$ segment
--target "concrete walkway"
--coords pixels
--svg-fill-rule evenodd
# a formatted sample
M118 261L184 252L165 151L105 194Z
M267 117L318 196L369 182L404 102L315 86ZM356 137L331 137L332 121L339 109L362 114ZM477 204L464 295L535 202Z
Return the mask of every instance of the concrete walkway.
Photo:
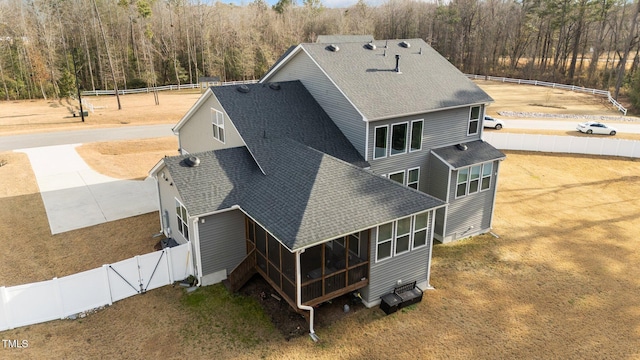
M150 178L140 181L115 179L98 173L92 170L79 155L75 149L79 144L62 145L15 150L27 154L33 168L47 214L52 235L60 233L151 212L158 210L157 192L154 180Z

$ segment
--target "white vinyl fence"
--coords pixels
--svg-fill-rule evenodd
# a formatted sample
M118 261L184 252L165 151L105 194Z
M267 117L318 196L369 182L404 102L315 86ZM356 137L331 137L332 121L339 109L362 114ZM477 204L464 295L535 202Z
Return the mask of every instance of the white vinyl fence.
M139 256L83 272L46 281L9 287L0 287L0 331L57 319L62 319L110 304L116 301L185 279L192 274L190 243L174 247Z
M538 151L542 152L569 153L615 156L640 158L640 141L610 138L612 137L585 137L527 134L484 132L483 139L498 149L508 150Z
M145 93L149 93L155 90L160 91L174 90L191 89L195 89L200 88L201 84L196 84L167 85L163 86L145 88L129 89L119 89L118 94L122 95L126 94ZM115 94L114 90L89 90L87 91L82 91L81 95L84 96L111 95ZM237 81L221 82L216 83L216 86L224 86L235 85L250 84L257 83L259 80L245 80L241 81Z
M511 78L469 74L465 74L468 78L473 79L486 80L529 85L542 86L574 91L588 93L598 95L607 96L608 101L612 103L617 109L625 115L627 114L627 109L613 98L608 90L602 90L572 85L554 83L550 82L535 80L531 80Z

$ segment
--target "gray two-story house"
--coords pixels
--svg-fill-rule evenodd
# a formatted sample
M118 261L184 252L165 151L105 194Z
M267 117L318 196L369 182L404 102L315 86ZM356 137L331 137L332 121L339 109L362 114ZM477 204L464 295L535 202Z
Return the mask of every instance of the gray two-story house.
M223 281L235 291L253 274L258 273L296 310L310 312L310 331L313 335L313 306L357 290L366 306L379 305L381 297L399 285L414 282L422 289L429 288L433 240L450 241L490 230L499 162L505 155L481 140L482 116L490 98L421 40L394 41L373 43L305 44L290 48L258 84L209 88L174 128L182 155L162 159L150 172L157 179L163 233L180 243L191 242L194 270L201 286Z
M370 163L372 172L432 195L446 202L448 206L437 211L434 236L440 242L448 242L487 232L491 229L499 165L505 155L482 140L482 122L486 105L493 101L490 97L421 39L410 39L330 44L301 44L288 50L260 81L264 83L299 79L365 160Z

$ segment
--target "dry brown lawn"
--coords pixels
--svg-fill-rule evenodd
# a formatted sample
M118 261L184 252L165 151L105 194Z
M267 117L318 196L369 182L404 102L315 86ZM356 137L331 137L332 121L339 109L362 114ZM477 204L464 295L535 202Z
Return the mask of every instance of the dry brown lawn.
M127 140L108 142L101 142L84 144L76 148L78 152L89 166L98 172L115 178L126 179L143 179L148 176L148 171L155 165L165 156L173 156L178 155L178 141L176 136L171 137L151 139L131 140Z
M177 123L200 96L199 90L183 90L179 91L164 91L159 93L159 100L160 104L156 106L152 94L130 94L120 96L122 109L118 110L115 96L91 96L83 97L95 106L95 112L89 114L83 124L80 117L72 117L73 111L78 112L78 102L66 99L62 100L42 100L0 101L0 136L5 135L42 132L89 129L133 125L145 125L169 123Z
M288 341L266 321L255 301L228 294L220 285L202 288L191 294L169 286L120 301L112 306L79 320L59 320L1 332L0 339L29 340L28 349L0 349L0 358L32 359L53 358L83 359L98 358L335 359L380 359L471 358L640 359L640 241L638 237L640 210L640 159L511 152L501 166L493 232L499 236L485 235L434 248L431 282L437 290L426 292L423 302L388 317L377 308L357 311L331 326L316 330L321 339L316 345L305 336ZM67 275L150 251L155 241L151 236L159 230L158 214L149 214L51 236L36 183L24 153L0 153L0 159L8 161L0 170L0 285L9 286ZM85 145L79 151L98 171L124 178L143 178L156 160L133 161L132 152L143 147L150 157L177 148L168 139Z

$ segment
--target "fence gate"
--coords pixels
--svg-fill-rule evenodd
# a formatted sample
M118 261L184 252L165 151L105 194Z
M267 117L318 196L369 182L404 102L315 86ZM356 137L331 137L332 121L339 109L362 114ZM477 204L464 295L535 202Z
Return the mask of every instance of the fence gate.
M112 301L116 301L160 287L171 283L168 264L166 257L166 250L156 252L138 256L109 265L107 265Z

